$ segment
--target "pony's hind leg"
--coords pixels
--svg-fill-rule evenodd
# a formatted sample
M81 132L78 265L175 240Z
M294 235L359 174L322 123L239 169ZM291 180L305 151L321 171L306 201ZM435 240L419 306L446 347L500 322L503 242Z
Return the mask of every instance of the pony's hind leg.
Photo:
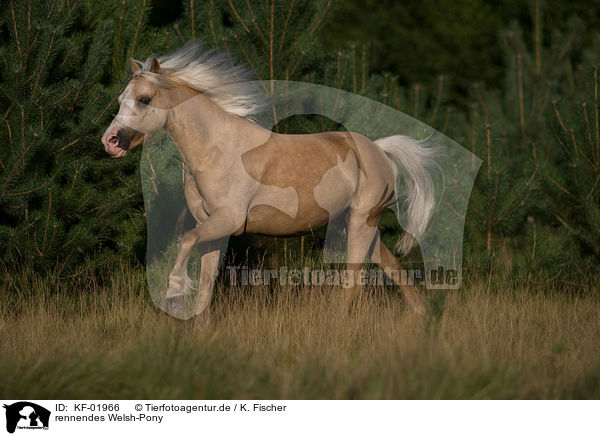
M358 273L369 255L371 261L379 265L384 271L399 287L409 307L416 313L422 314L426 312L426 307L418 292L416 287L404 284L399 281L402 269L400 262L396 257L382 242L377 227L370 227L367 222L368 214L363 214L351 212L348 223L348 274L353 274L354 286L344 289L343 296L343 302L340 310L346 314L352 303L360 293L362 287Z
M418 292L417 287L401 283L400 280L402 269L400 262L396 257L385 245L381 240L380 235L377 234L373 252L372 260L378 264L383 269L385 274L393 280L399 287L408 305L415 313L422 314L426 312L426 307Z
M372 227L367 224L368 212L362 213L358 211L351 211L348 217L348 224L347 228L348 240L347 273L347 277L350 283L345 285L342 290L342 300L339 309L339 313L344 317L348 312L352 304L357 302L357 297L361 296L362 286L360 272L364 265L371 251L377 232L377 227Z

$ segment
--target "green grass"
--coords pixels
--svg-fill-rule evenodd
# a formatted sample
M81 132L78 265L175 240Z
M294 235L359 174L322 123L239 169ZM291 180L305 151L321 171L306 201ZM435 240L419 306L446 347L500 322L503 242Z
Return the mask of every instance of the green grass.
M195 320L181 321L159 312L148 297L143 269L121 269L101 285L92 280L73 289L73 284L56 284L25 272L18 278L22 293L3 291L0 297L0 396L6 398L111 398L218 399L249 398L313 399L386 398L432 399L445 398L473 399L490 398L600 398L600 293L596 288L570 295L551 290L519 288L515 283L489 285L486 280L473 280L464 289L431 296L432 314L420 317L407 311L397 291L372 291L363 297L347 319L336 318L337 292L330 288L220 287L212 306L212 323L208 326Z

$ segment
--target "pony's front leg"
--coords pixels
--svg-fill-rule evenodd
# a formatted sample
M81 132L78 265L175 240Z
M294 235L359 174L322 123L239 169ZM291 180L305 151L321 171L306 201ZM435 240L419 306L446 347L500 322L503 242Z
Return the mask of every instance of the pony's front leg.
M201 265L199 281L195 284L189 277L187 271L187 266L190 252L187 259L181 259L181 263L176 262L175 266L169 277L169 287L167 291L166 297L168 312L173 313L180 312L187 297L190 296L195 296L195 303L194 314L198 315L205 311L210 303L214 288L215 281L217 277L221 258L227 238L222 238L218 240L200 243L198 247L201 253Z
M198 244L198 248L201 258L201 270L199 283L197 286L187 273L189 259L191 251L187 252L187 258L184 258L184 254L181 249L178 253L183 255L177 258L174 267L169 276L169 286L165 297L170 298L188 294L195 289L203 289L210 280L206 277L211 277L214 273L212 272L213 258L219 259L218 254L222 252L222 247L225 238L215 241L211 241Z
M200 280L198 286L198 293L195 310L196 315L200 314L210 303L214 286L214 281L218 273L219 262L223 249L223 244L226 237L235 232L243 222L243 218L237 220L233 217L240 216L229 210L217 210L213 215L209 216L205 222L197 224L196 228L189 231L182 237L179 246L176 260L172 271L169 276L169 285L166 295L168 310L171 313L178 311L185 297L190 295L195 288L187 273L188 263L192 248L199 244L202 252Z
M201 268L200 277L198 283L198 294L196 298L195 314L199 315L204 312L207 316L206 318L208 321L209 315L208 310L212 297L216 279L217 278L221 259L224 251L227 238L222 238L216 241L211 241L207 243L203 243L203 245L209 244L209 250L201 258Z
M172 301L177 298L188 295L195 289L194 281L188 277L188 264L191 250L195 244L193 241L194 237L191 230L184 234L179 244L175 264L169 276L167 293L166 294L167 301ZM210 243L199 244L199 248L202 258L210 252Z

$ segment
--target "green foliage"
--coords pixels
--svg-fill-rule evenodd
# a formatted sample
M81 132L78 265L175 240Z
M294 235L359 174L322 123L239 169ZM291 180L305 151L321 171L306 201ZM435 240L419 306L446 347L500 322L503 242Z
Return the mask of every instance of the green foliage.
M581 50L582 42L590 41L589 16L557 25L557 12L538 0L517 8L516 19L533 23L531 33L514 23L501 33L498 46L490 30L507 21L513 0L503 2L503 13L478 0L467 1L452 17L445 15L452 2L427 2L413 6L404 4L360 5L360 11L373 6L376 15L359 26L346 26L346 22L359 6L328 0L249 2L242 0L183 1L177 19L159 30L149 26L150 0L73 3L67 0L21 1L11 0L0 13L0 109L3 118L0 133L0 240L3 247L0 262L6 271L24 264L66 275L79 265L99 266L115 253L129 260L144 253L145 227L137 158L108 159L99 141L117 107L116 98L129 76L129 58L144 59L152 53L165 53L192 39L205 41L206 47L225 51L254 71L257 80L282 79L315 82L369 97L412 115L457 140L484 160L472 195L467 220L466 253L471 265L488 267L508 250L512 271L519 274L539 270L551 278L567 263L580 275L600 257L598 85L599 42L586 51ZM285 241L253 237L231 242L241 252L249 243L260 252L272 251L277 262L288 261L288 250L309 252L320 244L321 234L307 240L297 239ZM342 128L326 117L304 116L278 121L275 130L284 133L304 133ZM383 218L381 229L386 242L400 231L392 214ZM474 72L481 63L488 65L479 78L488 83L471 85ZM371 74L373 63L391 68L395 73ZM355 43L364 31L369 32L372 44ZM394 53L386 65L382 60L382 53ZM427 82L432 86L419 85L422 72ZM158 171L169 163L154 162ZM334 52L325 48L337 40ZM471 91L457 98L457 90ZM330 36L338 28L338 39Z
M446 74L455 86L450 92L452 100L465 109L468 102L468 91L474 82L483 82L487 87L498 88L504 76L503 49L498 37L500 32L513 22L523 29L524 42L530 44L543 34L539 40L544 48L549 42L553 31L568 32L570 26L569 17L578 17L583 25L579 40L581 44L575 46L575 55L578 60L582 51L594 38L600 22L600 4L596 1L571 2L567 0L544 1L540 0L503 0L492 2L481 0L430 0L415 2L401 2L390 0L364 0L360 2L348 1L342 2L333 20L324 30L322 38L326 47L333 49L345 45L350 41L359 44L368 44L371 49L371 72L390 71L397 75L400 83L404 86L420 84L432 87L440 73Z
M495 4L481 0L453 1L428 0L419 2L370 1L361 2L346 2L340 8L338 20L333 21L331 27L324 36L327 45L338 46L348 41L368 42L372 48L374 66L380 70L393 71L403 85L424 84L432 86L440 72L446 73L457 86L452 98L462 100L473 81L478 80L493 83L502 74L501 53L496 43L498 30L510 19L526 17L527 9L523 2L508 0ZM364 19L367 9L371 15L372 19Z
M561 152L545 175L544 185L554 207L551 208L553 215L569 234L572 234L581 246L583 253L592 255L596 261L600 260L600 167L599 76L598 66L600 62L599 48L600 43L598 39L593 48L586 53L586 59L577 72L575 80L577 87L571 98L567 98L554 102L554 109L551 123L554 144Z
M494 262L507 262L506 250L512 254L508 258L508 264L512 264L513 271L544 273L536 270L542 267L549 277L558 277L561 269L567 264L581 262L580 253L565 234L557 229L555 197L544 195L542 183L553 170L555 162L560 160L550 127L553 97L570 94L573 81L571 52L582 24L574 19L565 35L555 31L550 44L541 43L546 36L535 27L533 42L528 43L519 26L513 25L501 35L506 67L503 89L489 90L480 84L473 87L469 118L462 126L462 142L484 160L471 197L466 231L470 264L490 268ZM567 280L567 273L561 273L560 280ZM543 13L536 8L534 15Z
M0 20L2 30L0 54L0 110L3 115L3 127L0 131L0 239L3 248L0 261L7 268L16 268L23 264L67 273L85 259L102 259L101 252L132 243L123 231L137 219L135 209L141 200L135 162L128 160L119 161L107 159L99 140L116 108L116 98L127 74L124 66L131 55L148 51L149 43L157 44L165 35L146 26L144 20L148 10L147 0L138 1L82 4L56 0L41 1L10 1L3 10Z
M505 148L507 142L506 138L494 132L492 124L487 124L481 128L474 130L477 137L473 151L484 160L471 196L467 221L468 225L467 230L470 254L475 256L482 255L484 259L488 259L493 253L495 242L506 236L517 234L521 231L527 215L532 209L531 199L536 188L539 165L530 159L520 160L521 167L517 170L510 167L510 156L503 156L502 152Z
M332 0L281 2L257 2L216 0L206 1L191 0L185 2L181 20L174 24L180 45L195 38L204 41L211 47L227 51L254 71L257 80L284 79L293 80L311 74L318 74L320 65L325 55L317 37L319 31L331 16Z

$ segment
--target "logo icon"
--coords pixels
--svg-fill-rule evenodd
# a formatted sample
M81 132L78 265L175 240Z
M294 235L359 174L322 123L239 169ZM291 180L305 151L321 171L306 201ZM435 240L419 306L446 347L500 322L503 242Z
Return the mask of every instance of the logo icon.
M45 408L31 402L22 401L7 405L2 405L6 410L6 428L9 433L14 433L17 428L22 429L48 429L50 416L51 412Z

